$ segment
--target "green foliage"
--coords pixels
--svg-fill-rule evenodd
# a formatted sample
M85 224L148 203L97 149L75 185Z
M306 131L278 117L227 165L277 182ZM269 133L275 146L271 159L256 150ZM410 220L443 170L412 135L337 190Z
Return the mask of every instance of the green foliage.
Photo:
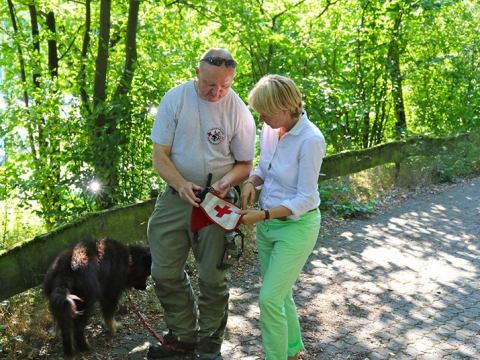
M356 201L352 202L348 201L344 201L340 204L334 204L332 208L333 212L343 218L352 218L361 216L374 211L375 201L371 201L367 203L364 203Z
M442 156L437 156L430 165L433 176L441 182L453 182L456 178L473 173L478 172L478 165L480 157L480 149L474 144L470 144L463 148L459 148L451 154Z
M376 202L375 200L369 200L367 203L356 199L352 196L353 192L351 188L339 185L334 188L331 184L326 186L319 186L319 192L321 200L321 209L333 212L334 214L343 218L351 218L363 216L369 213L373 212ZM341 199L346 197L350 199Z
M0 201L0 232L1 236L0 241L0 250L4 250L10 248L20 242L30 239L39 234L46 232L44 221L30 211L30 206L28 207L22 202L12 196Z
M157 188L161 182L151 166L152 145L149 136L156 107L164 94L171 88L195 76L195 67L200 55L210 47L227 47L239 62L233 88L245 101L249 91L260 77L268 73L277 73L291 77L301 87L309 117L325 134L329 154L351 149L359 149L413 134L442 135L474 130L480 127L479 53L480 37L478 30L480 7L477 1L463 0L450 2L393 0L374 2L350 0L340 2L287 0L254 2L184 0L173 2L139 1L138 24L134 33L129 33L129 2L111 2L110 35L106 70L98 68L99 33L104 24L100 22L100 2L91 2L91 18L87 21L85 3L41 0L31 3L37 12L38 34L32 37L31 9L26 2L14 2L14 20L6 4L0 5L0 90L6 106L0 109L0 135L7 160L0 168L0 176L5 189L1 199L8 199L16 191L22 205L39 204L29 210L41 216L48 228L67 222L87 212L118 204L124 204L147 198L151 188ZM460 170L454 155L450 163L438 171L447 178ZM350 203L338 208L339 213L357 212L370 205ZM49 12L55 18L55 28L50 31L46 16ZM103 87L105 91L101 99L93 94ZM126 42L136 38L135 49ZM93 183L100 183L100 188L92 192ZM100 74L106 78L104 82L97 81ZM470 169L479 165L472 159Z

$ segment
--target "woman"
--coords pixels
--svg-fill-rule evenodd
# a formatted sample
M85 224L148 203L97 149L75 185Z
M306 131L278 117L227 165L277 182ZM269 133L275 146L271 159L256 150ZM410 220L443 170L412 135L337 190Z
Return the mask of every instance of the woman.
M306 349L301 338L300 326L292 293L292 288L316 242L319 233L321 217L319 209L318 178L322 161L326 151L325 140L320 130L309 121L303 107L302 95L293 81L285 77L277 75L267 75L260 80L251 91L248 98L249 105L259 114L259 121L264 123L261 133L259 163L243 186L241 196L243 224L248 225L256 224L258 249L262 276L262 286L259 297L260 317L262 337L267 360L298 359L298 352ZM247 205L253 205L256 195L256 188L261 188L259 203L260 210L247 209Z

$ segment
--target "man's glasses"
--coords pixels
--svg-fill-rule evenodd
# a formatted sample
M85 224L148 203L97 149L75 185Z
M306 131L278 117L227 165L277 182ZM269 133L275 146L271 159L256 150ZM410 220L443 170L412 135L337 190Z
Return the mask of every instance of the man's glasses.
M235 60L231 59L225 59L221 57L215 56L210 56L203 58L199 61L205 61L212 65L219 66L221 66L224 61L226 67L229 68L236 68L237 64Z

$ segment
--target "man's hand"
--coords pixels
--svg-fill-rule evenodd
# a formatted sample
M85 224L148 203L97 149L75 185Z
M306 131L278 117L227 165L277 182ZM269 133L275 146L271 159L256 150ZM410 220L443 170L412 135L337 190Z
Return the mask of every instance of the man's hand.
M199 207L199 203L201 202L201 199L196 196L195 193L197 191L201 191L204 189L203 188L191 182L184 182L177 190L181 199L186 202L189 203L195 207Z
M212 183L212 187L217 191L218 196L221 196L219 197L224 198L227 194L231 186L229 180L224 178L213 184Z

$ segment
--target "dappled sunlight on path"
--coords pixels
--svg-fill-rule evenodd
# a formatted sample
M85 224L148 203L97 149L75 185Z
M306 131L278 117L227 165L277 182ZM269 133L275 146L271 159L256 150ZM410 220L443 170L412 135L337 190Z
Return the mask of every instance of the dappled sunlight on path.
M446 187L444 192L413 197L404 201L401 205L368 219L349 221L339 228L322 232L316 246L295 287L295 294L307 351L300 356L302 360L327 359L477 359L480 355L479 325L480 303L480 178L466 182ZM256 302L261 284L257 274L251 269L241 283L232 284L232 314L224 359L243 359L254 354L258 360L264 358L259 337L259 314Z
M480 312L480 181L449 187L446 193L430 195L408 200L393 210L370 219L350 222L343 228L327 232L320 237L318 244L297 286L302 289L299 304L304 323L315 321L319 324L312 330L307 329L307 349L310 355L305 354L305 359L343 359L347 358L378 359L394 358L411 359L477 359L480 353L479 326L477 322Z

